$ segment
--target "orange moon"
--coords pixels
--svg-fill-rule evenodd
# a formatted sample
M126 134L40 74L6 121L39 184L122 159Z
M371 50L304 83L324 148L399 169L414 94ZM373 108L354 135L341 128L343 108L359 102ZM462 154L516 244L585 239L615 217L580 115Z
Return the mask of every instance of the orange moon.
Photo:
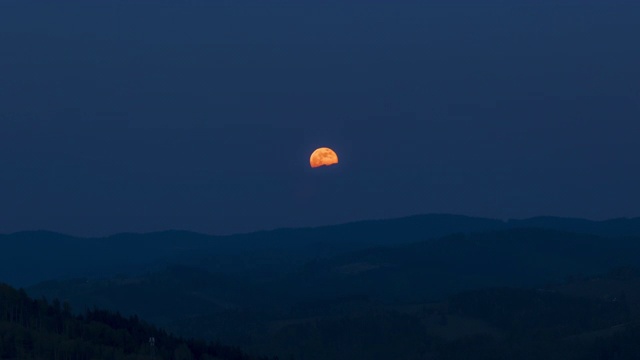
M317 149L311 154L310 159L310 164L312 168L316 168L322 166L328 166L333 165L338 163L338 157L336 153L331 149L326 147L322 147Z

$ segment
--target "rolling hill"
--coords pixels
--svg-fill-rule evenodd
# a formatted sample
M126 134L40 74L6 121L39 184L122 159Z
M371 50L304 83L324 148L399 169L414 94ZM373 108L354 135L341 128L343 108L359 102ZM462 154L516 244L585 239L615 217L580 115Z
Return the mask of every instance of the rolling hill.
M591 277L622 266L640 266L640 237L610 237L535 228L517 228L504 230L456 234L412 243L374 247L311 260L295 268L288 263L279 271L260 277L252 271L221 272L195 266L174 265L145 274L104 279L84 279L44 282L27 290L34 296L60 297L82 310L94 304L130 315L134 314L183 335L203 337L243 347L255 353L270 353L277 350L274 343L297 354L307 353L311 348L291 348L291 344L319 337L318 344L326 340L328 330L342 321L357 321L352 326L365 328L372 326L387 330L405 326L421 329L426 324L437 324L443 312L438 304L458 304L452 296L462 293L464 300L473 295L474 301L480 301L483 289L507 288L506 295L491 289L485 302L512 301L523 304L518 311L527 308L526 299L542 296L541 301L563 295L559 289L540 295L536 289L563 283L568 279ZM460 327L493 334L506 333L510 328L487 309L475 313L462 311L453 315L451 328L437 328L433 336L457 339ZM426 304L431 314L425 318L416 318L414 312L397 311L413 304ZM615 324L606 323L561 333L566 337L602 330ZM591 297L569 291L567 295L609 304L611 299ZM581 306L578 302L559 299L559 306ZM432 347L432 343L424 345L421 339L413 345ZM598 312L586 305L581 311ZM302 333L309 334L309 339L300 338ZM580 313L570 320L578 322ZM478 317L484 311L489 318ZM350 354L363 350L355 347ZM634 301L633 292L627 298Z
M640 218L599 221L546 217L504 221L455 215L435 214L408 217L388 220L376 220L313 228L284 229L226 236L213 236L183 231L171 231L143 234L119 234L103 238L81 238L43 231L25 232L0 235L0 280L16 286L27 286L46 280L86 277L92 278L144 272L161 269L168 264L193 265L217 272L252 272L266 276L292 270L314 259L322 259L372 247L400 245L433 239L451 234L533 227L604 236L640 236Z

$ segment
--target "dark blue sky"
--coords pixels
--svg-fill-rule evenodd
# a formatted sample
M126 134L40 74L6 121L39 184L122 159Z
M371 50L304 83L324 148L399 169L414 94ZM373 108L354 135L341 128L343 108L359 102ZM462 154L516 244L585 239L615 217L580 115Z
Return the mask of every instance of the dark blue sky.
M640 3L636 1L252 1L48 1L2 0L0 12L0 232L45 229L80 235L101 235L124 231L147 231L177 228L217 234L290 226L320 225L363 219L441 212L503 218L555 215L599 219L640 214ZM307 156L319 146L334 147L341 159L339 166L311 171Z

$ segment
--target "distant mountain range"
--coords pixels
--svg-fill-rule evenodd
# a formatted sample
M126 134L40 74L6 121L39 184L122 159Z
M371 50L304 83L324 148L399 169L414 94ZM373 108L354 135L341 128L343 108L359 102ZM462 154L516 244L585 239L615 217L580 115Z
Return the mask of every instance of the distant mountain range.
M518 358L536 349L535 338L558 353L543 352L532 358L590 359L588 351L572 357L583 345L565 344L565 338L588 340L592 334L618 334L616 325L629 324L624 336L634 337L637 332L636 321L640 321L637 272L619 272L600 283L595 277L615 269L640 268L640 219L618 219L600 222L547 217L505 221L449 215L427 215L388 220L370 221L315 228L286 229L228 236L213 236L175 231L146 234L121 234L105 238L82 239L46 232L17 233L0 237L0 275L10 282L33 285L25 289L33 298L62 299L81 311L95 306L136 316L183 336L202 338L241 347L252 353L309 359L467 358L468 353L456 353L461 347L492 360L494 352ZM620 344L602 342L598 351L606 352ZM505 337L515 330L520 338ZM518 325L527 320L528 328ZM485 342L495 348L484 348Z
M229 271L211 270L209 264L174 265L142 274L92 280L87 278L63 281L46 281L28 289L36 296L59 297L82 307L98 306L140 315L144 318L160 323L182 318L236 309L292 308L303 303L305 307L341 299L363 298L388 303L437 301L457 292L486 287L509 286L533 286L559 282L573 276L586 276L605 272L621 266L640 266L640 237L609 237L533 228L524 228L463 234L456 234L420 242L390 246L379 246L309 261L295 268L286 262L280 270L274 264L269 273L254 269ZM167 317L167 309L171 309L172 316Z
M416 359L421 357L435 359L607 359L622 348L625 355L616 359L633 359L639 349L637 339L640 332L640 271L623 267L606 275L566 275L585 270L591 273L596 269L630 260L639 265L637 247L632 248L627 259L614 259L607 255L616 253L604 238L559 232L511 230L505 232L441 238L452 246L418 244L399 247L389 255L376 251L366 251L314 265L297 276L284 277L260 286L238 277L220 275L193 268L174 266L142 276L93 281L71 281L43 283L27 290L35 297L58 297L71 302L77 310L97 306L140 316L177 334L240 346L253 354L275 354L284 359ZM545 238L552 242L569 238L568 245L547 248L557 253L545 262ZM459 252L444 255L449 249L465 249L458 264L451 267ZM569 256L576 244L581 245L597 247ZM513 246L494 257L506 242L527 244ZM386 261L385 267L365 265L367 261ZM603 260L598 260L596 254L604 249ZM426 249L442 249L427 256ZM516 258L505 262L510 254L517 254ZM543 284L547 279L566 279ZM434 297L419 301L426 293ZM429 261L442 256L441 262Z
M518 228L537 228L603 236L640 236L640 218L593 221L581 219L546 217L505 221L456 215L432 214L385 220L376 220L313 228L284 229L226 236L213 236L184 231L170 231L142 234L125 233L102 238L81 238L43 231L13 233L0 236L0 280L15 286L25 286L46 280L86 277L91 278L143 272L160 269L169 264L196 265L211 271L230 272L244 272L251 271L262 274L280 273L292 270L312 260L320 260L351 252L379 246L393 246L429 240L452 234L504 230Z

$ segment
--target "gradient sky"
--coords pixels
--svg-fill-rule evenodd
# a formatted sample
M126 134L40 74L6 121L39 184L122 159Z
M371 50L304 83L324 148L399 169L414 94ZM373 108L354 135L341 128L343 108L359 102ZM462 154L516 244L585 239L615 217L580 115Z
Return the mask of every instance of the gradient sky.
M451 213L500 218L552 215L602 219L640 214L640 1L428 1L176 1L58 1L2 0L0 15L0 232L44 229L79 235L102 235L125 231L150 231L174 228L217 234L428 213ZM308 155L319 146L330 146L340 155L340 166L310 170Z

